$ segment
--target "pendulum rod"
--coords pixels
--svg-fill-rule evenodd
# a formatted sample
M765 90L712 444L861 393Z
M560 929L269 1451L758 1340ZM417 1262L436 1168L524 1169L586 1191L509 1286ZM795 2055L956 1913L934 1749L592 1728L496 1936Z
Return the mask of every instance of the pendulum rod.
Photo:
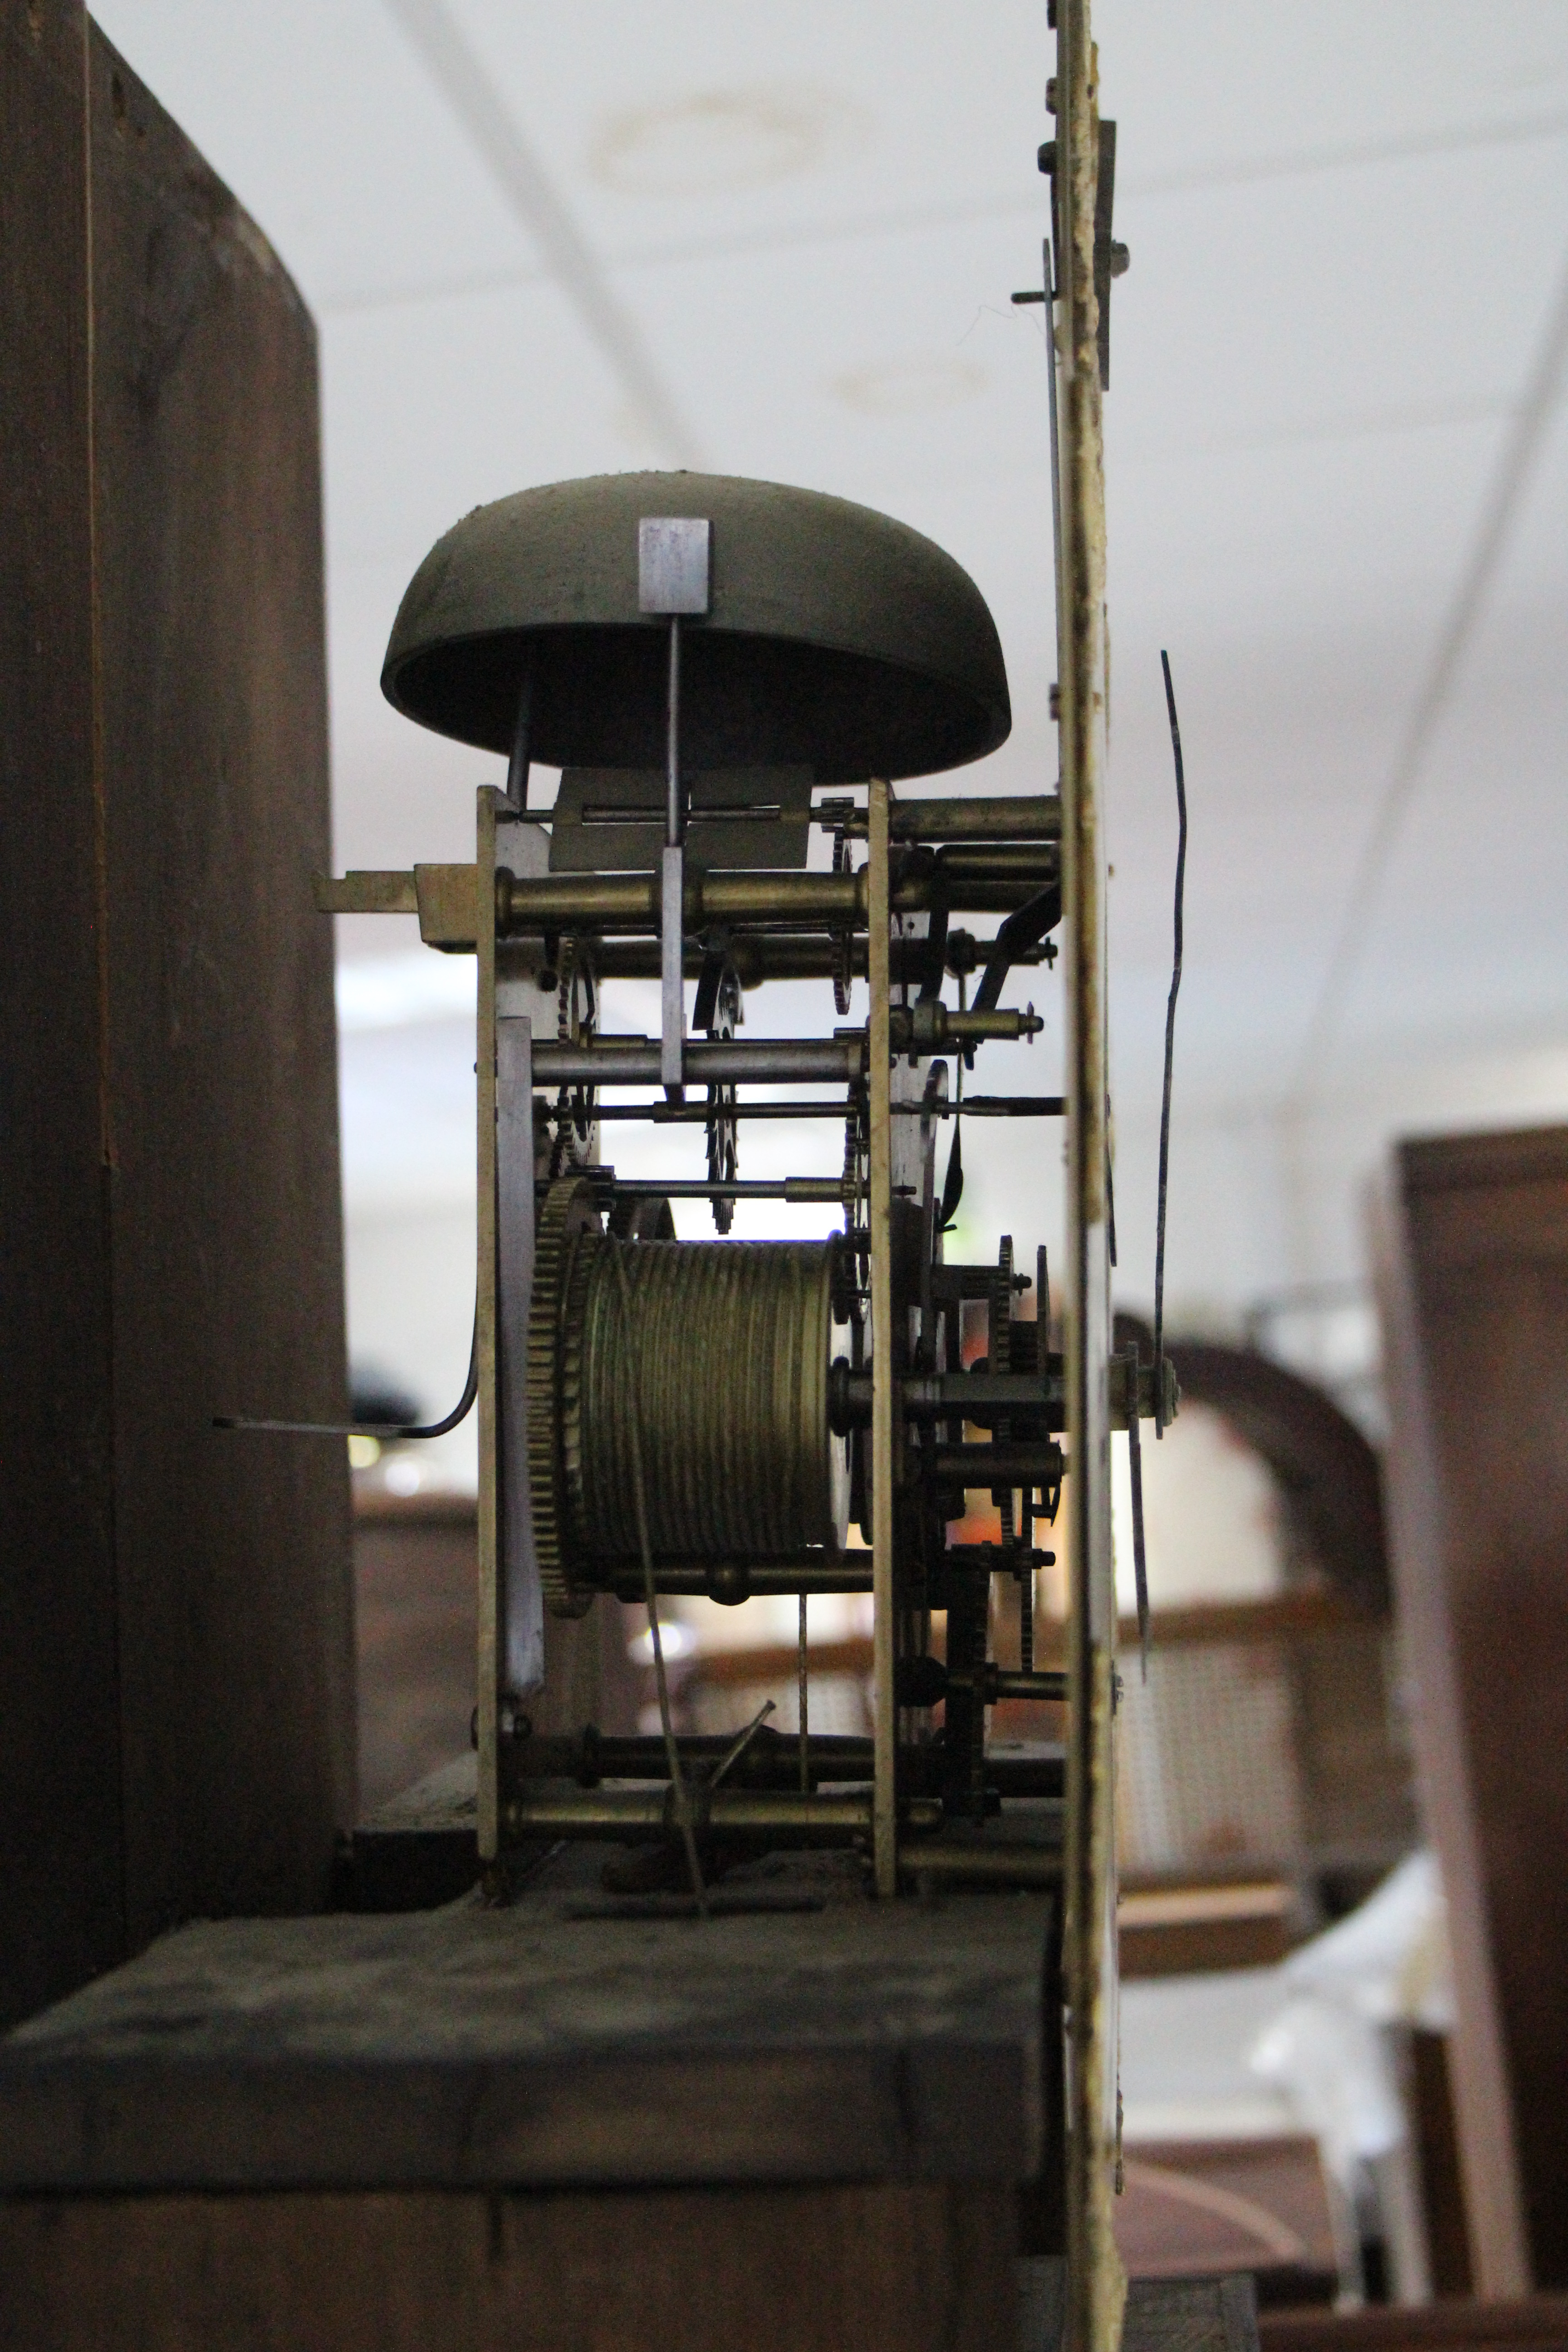
M666 842L661 863L661 1029L660 1079L674 1097L683 1076L684 1013L684 815L680 761L680 616L673 613L669 619L667 712L667 779Z

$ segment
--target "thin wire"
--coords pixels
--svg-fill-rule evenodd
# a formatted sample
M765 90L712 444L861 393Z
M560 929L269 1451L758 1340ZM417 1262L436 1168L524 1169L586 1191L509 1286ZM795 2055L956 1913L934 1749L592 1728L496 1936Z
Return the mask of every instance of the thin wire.
M768 1717L776 1711L775 1702L770 1698L764 1702L752 1719L733 1740L712 1774L708 1785L710 1791L720 1785L733 1767L743 1756Z
M1178 845L1174 886L1173 977L1167 1003L1159 1156L1153 1343L1156 1437L1163 1438L1164 1423L1163 1384L1163 1294L1170 1125L1175 1012L1183 969L1184 873L1187 842L1187 810L1181 736L1168 655L1163 648L1161 657L1173 755L1179 824Z
M693 1832L691 1811L672 1724L668 1684L657 1605L652 1551L648 1534L638 1412L634 1407L627 1418L631 1443L634 1499L665 1752L695 1901L700 1916L710 1916ZM610 1248L629 1333L633 1307L622 1245L612 1240Z
M218 1430L337 1436L370 1436L384 1442L428 1439L446 1434L467 1416L476 1400L478 1373L477 1358L477 1315L465 1387L457 1405L445 1417L430 1424L412 1425L364 1423L339 1424L215 1416L211 1425Z

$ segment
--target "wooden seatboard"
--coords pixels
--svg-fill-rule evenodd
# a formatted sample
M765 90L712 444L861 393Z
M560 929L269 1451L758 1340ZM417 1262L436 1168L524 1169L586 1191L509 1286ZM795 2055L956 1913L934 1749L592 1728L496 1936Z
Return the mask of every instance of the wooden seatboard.
M23 2189L710 2182L768 2179L1034 2179L1043 2157L1041 1997L1049 1899L1016 1894L956 1896L935 1906L869 1901L852 1856L752 1866L754 1883L821 1894L821 1911L699 1919L573 1917L597 1883L601 1853L576 1847L558 1855L510 1909L485 1909L477 1895L433 1914L202 1924L180 1931L0 2043L0 2188Z

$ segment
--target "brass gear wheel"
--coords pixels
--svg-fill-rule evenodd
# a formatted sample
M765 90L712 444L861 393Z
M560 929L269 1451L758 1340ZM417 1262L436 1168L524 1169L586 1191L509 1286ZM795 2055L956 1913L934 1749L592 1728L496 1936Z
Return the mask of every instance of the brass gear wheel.
M1004 1234L999 1244L997 1266L992 1277L989 1324L989 1360L992 1372L1008 1373L1012 1368L1012 1313L1014 1259L1012 1236ZM1016 1533L1014 1489L996 1486L990 1491L999 1511L1001 1540L1004 1549L1011 1549ZM1005 1444L1011 1431L1004 1420L993 1423L994 1442Z
M557 1005L558 1040L577 1046L592 1039L597 1024L597 977L590 947L572 936L562 940L558 961ZM593 1086L561 1086L552 1117L553 1126L549 1172L553 1179L587 1165L593 1155L598 1089Z
M708 1087L707 1160L710 1181L719 1182L734 1181L738 1164L738 1135L733 1111L737 1091L733 1082L717 1082ZM708 1024L708 1038L718 1043L731 1041L743 1018L743 999L741 982L732 966L725 964L718 982L713 1008ZM728 1234L733 1224L734 1201L716 1196L711 1201L712 1222L720 1234Z
M847 926L840 931L830 934L834 954L833 982L836 1009L841 1019L848 1014L853 978L852 949L853 930ZM842 824L836 829L832 855L832 871L836 875L850 872L846 829Z
M601 1230L590 1183L583 1178L564 1178L552 1184L538 1219L527 1350L528 1467L536 1551L546 1605L556 1617L582 1617L592 1603L593 1592L575 1586L569 1568L568 1479L563 1431L557 1409L571 1370L563 1363L566 1296L582 1236Z

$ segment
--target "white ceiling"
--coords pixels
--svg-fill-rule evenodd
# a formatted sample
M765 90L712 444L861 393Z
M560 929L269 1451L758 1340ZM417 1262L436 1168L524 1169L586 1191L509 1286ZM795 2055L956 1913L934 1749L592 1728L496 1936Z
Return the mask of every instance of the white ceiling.
M1233 0L1104 0L1096 11L1105 110L1120 121L1118 226L1133 262L1117 289L1107 425L1113 667L1113 1027L1121 1089L1142 1097L1154 1083L1168 972L1173 807L1157 649L1171 648L1193 806L1181 1068L1187 1102L1257 1110L1329 1087L1389 1054L1518 1049L1566 1031L1568 442L1561 394L1568 295L1568 6L1550 0L1327 0L1309 10ZM321 324L338 860L382 866L465 854L474 785L494 766L412 729L380 700L378 666L399 593L430 541L471 505L525 485L596 470L685 461L830 488L896 513L938 539L970 569L996 612L1013 682L1015 735L978 782L1039 788L1054 779L1041 316L1008 301L1039 268L1045 0L101 0L100 22L269 235ZM357 1080L383 1108L458 1045L444 1023L403 1063L384 1033Z

